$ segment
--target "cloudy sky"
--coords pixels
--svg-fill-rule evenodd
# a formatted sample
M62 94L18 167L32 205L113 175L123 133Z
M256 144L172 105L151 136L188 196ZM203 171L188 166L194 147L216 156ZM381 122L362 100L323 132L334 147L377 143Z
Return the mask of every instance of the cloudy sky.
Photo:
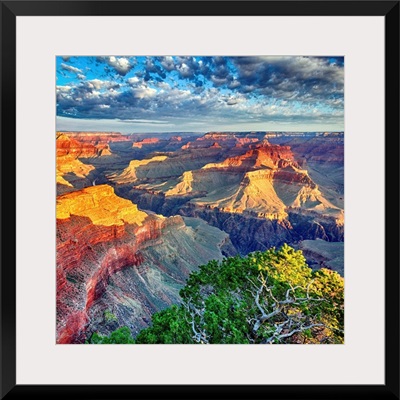
M239 131L260 130L291 131L342 131L344 127L344 61L342 57L261 57L257 56L235 57L174 56L141 57L119 56L89 57L61 56L57 58L56 92L57 102L57 130L83 130L116 131L124 133L187 131L198 132L233 130Z

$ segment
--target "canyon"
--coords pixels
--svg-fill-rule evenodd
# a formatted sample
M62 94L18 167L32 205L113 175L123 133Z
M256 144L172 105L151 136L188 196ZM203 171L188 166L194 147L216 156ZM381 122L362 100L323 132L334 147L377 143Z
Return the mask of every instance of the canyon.
M203 134L187 133L125 135L115 132L56 132L57 236L57 343L85 343L93 332L108 334L120 326L128 326L133 336L149 325L153 313L180 301L179 292L190 273L210 260L278 247L285 243L302 250L310 266L315 269L323 267L335 270L344 276L344 134L340 132L307 133L273 132L210 132Z
M129 326L137 333L142 328L146 326L154 312L178 301L178 292L188 276L199 265L211 259L221 260L224 256L236 253L227 234L215 228L208 226L205 222L179 216L167 217L142 211L130 201L116 196L112 187L108 185L97 185L58 196L57 201L57 343L81 343L86 340L91 331L109 332L115 329L115 322ZM105 320L105 315L113 315L113 321Z

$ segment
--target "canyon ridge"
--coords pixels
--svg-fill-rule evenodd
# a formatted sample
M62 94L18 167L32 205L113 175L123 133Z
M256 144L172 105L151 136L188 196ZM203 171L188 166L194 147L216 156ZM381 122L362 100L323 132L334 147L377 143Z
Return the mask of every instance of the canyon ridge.
M209 261L279 247L285 243L303 252L309 266L313 269L327 268L344 275L344 132L210 132L206 133L176 132L168 134L123 134L116 132L75 132L59 131L56 135L56 164L57 314L56 343L85 343L95 331L106 336L121 326L128 326L133 337L150 325L152 314L180 301L179 293L190 273Z

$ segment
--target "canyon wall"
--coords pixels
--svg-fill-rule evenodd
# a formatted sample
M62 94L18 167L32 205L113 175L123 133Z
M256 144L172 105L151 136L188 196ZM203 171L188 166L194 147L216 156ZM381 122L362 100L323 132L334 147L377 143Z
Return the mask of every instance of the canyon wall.
M180 301L179 292L191 272L210 260L281 246L284 242L304 251L312 267L324 266L343 272L343 248L344 232L343 138L340 134L331 136L267 135L263 132L245 133L211 132L199 137L173 137L166 139L126 136L116 133L93 132L89 133L63 132L57 134L56 146L57 156L57 343L83 343L95 332L108 334L120 326L128 326L133 336L149 325L153 313Z
M230 254L235 251L230 242L227 234L205 224L195 229L180 216L167 218L138 210L136 205L115 195L113 188L107 185L98 185L60 196L57 200L57 343L83 343L93 331L102 331L106 333L116 326L126 325L131 327L134 335L140 327L148 326L152 313L179 300L178 293L190 272L211 259L222 259L224 251ZM110 326L105 317L106 310L116 318Z

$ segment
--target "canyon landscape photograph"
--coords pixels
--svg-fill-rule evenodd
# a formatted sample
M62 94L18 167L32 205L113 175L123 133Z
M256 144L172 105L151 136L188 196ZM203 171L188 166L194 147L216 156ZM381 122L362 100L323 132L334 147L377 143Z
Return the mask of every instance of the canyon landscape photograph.
M55 173L56 197L56 339L58 344L344 344L344 56L128 56L56 56L56 169Z

